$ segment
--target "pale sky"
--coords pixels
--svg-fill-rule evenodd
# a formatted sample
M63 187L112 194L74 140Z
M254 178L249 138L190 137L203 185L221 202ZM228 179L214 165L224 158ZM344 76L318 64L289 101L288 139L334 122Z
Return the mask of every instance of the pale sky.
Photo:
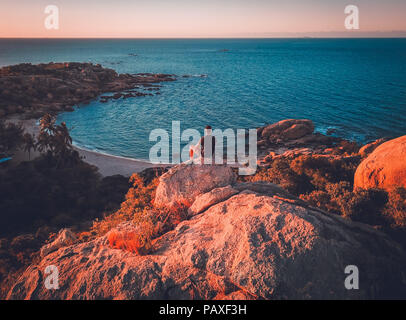
M377 32L406 31L406 0L240 0L117 0L113 1L101 0L0 0L0 37L113 37L136 38L217 37L261 37L288 36L292 34L317 36L341 33L352 35L344 27L345 14L343 9L350 4L357 5L360 13L360 30L355 32L378 34ZM44 10L47 5L56 5L59 9L59 30L47 30L44 25L45 16Z

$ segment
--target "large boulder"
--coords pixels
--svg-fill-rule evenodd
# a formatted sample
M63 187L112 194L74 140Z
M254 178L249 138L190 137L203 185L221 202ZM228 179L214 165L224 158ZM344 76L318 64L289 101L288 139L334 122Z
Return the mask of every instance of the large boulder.
M356 171L354 179L354 189L361 188L365 189L372 188L379 188L389 190L394 187L406 187L406 136L402 136L402 137L383 143L372 152L366 159L361 162Z
M278 190L272 187L267 190L264 186L254 187L260 189L261 194L247 189L208 208L205 212L179 224L176 229L163 235L154 243L154 250L150 255L141 256L109 247L106 235L90 242L65 247L44 257L38 264L31 265L16 282L9 292L7 299L361 299L406 297L405 284L406 257L399 245L382 233L368 226L346 220L342 218L286 201L282 197L266 195L262 192L272 194ZM57 266L59 274L59 290L47 290L44 285L45 277L44 270L49 265ZM345 286L345 279L351 275L345 273L347 266L357 266L359 273L359 289L348 290ZM128 223L110 232L130 231L133 227Z
M189 216L193 216L198 214L204 211L210 207L231 197L239 192L230 185L225 187L220 188L216 188L208 192L197 197L188 211Z
M40 251L41 256L43 257L54 251L58 250L59 248L73 244L76 240L77 239L75 235L70 229L66 228L61 230L60 230L55 239L51 242L43 246L42 247Z
M312 121L307 119L297 120L299 119L286 119L278 122L267 126L261 129L259 133L264 140L268 140L272 142L278 140L293 140L301 138L308 135L312 134L314 130L314 125Z
M232 184L236 181L236 175L230 167L223 165L204 165L182 164L173 168L160 177L160 182L157 189L154 204L158 207L165 207L170 208L175 207L180 204L188 206L192 205L196 198L196 197L209 191L215 188L222 187Z

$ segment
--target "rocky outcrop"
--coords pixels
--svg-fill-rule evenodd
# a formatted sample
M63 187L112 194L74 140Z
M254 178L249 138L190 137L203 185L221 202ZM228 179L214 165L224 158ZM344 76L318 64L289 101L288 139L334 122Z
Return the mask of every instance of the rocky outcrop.
M54 114L63 111L73 111L73 106L81 103L85 103L97 98L101 93L116 92L111 96L104 96L101 101L105 102L110 99L127 98L148 95L152 95L148 91L153 85L155 90L160 90L153 84L175 80L174 75L142 73L133 75L127 74L117 74L114 70L105 68L101 66L88 63L54 63L33 65L29 64L22 64L0 68L0 115L7 115L17 113L23 113L29 118L41 116L46 112Z
M284 201L294 203L303 206L307 206L306 202L305 202L294 196L290 194L286 191L277 185L272 183L264 182L258 181L260 182L249 182L239 183L233 186L235 189L241 192L246 191L252 191L252 192L272 197L280 199Z
M61 229L55 239L50 243L47 244L42 247L40 251L41 257L43 257L54 251L58 250L59 248L67 246L72 244L76 241L76 237L74 233L69 229Z
M220 188L216 188L212 190L197 197L188 211L189 216L193 216L198 214L204 211L210 207L231 197L239 192L230 185L225 187Z
M296 119L288 119L272 124L257 129L258 141L258 164L261 166L266 166L270 164L275 160L279 158L293 158L304 155L318 155L332 157L339 156L349 156L357 154L359 149L356 143L348 141L344 139L332 136L324 135L318 132L314 132L314 123L310 120L304 119L300 120Z
M32 265L23 273L8 294L8 299L235 299L365 299L405 296L406 256L399 246L382 233L368 226L350 221L307 207L275 185L249 183L232 186L238 193L219 201L191 219L182 222L172 231L165 234L156 240L149 255L141 256L109 247L107 235L92 241L61 248L45 256L38 264ZM177 181L180 177L204 177L211 170L197 166L180 166L160 182L166 184L174 178L170 194L162 192L169 205L175 198L171 194L182 195L186 188ZM213 190L227 180L233 180L224 168L219 167L210 172L219 174L218 170L229 178L210 185L208 179L201 185L196 184L199 192L193 192L193 185L188 185L186 189L194 194L195 201L199 201L205 196L202 190L207 189L207 199L212 199ZM45 267L55 265L59 272L59 290L48 290L44 287ZM344 284L346 277L345 268L350 265L358 267L360 279L359 290L348 290ZM111 232L131 231L135 227L127 222Z
M160 182L156 191L156 195L154 203L156 207L160 207L164 206L170 208L176 207L178 205L186 205L189 207L195 201L196 197L214 189L232 184L236 181L236 175L231 168L223 165L204 165L182 164L171 169L166 173L160 177Z
M354 179L354 189L361 188L365 189L372 188L379 188L389 190L394 187L406 187L406 136L402 136L402 137L383 143L372 152L366 159L361 162L356 171Z
M313 133L314 129L313 121L305 119L303 120L292 119L288 119L266 126L260 131L262 139L273 141L275 141L279 139L284 140L289 140L298 139L302 137Z
M385 138L381 138L367 144L360 148L359 153L362 158L364 158L368 156L370 154L378 147L385 142L389 140Z

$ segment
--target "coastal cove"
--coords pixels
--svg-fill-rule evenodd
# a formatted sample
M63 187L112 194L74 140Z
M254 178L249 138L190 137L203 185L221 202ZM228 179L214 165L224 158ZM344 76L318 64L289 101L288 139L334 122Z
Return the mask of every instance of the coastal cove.
M106 95L103 99L111 99L146 96L153 94L146 92L152 87L157 94L160 86L155 83L175 80L174 76L161 74L140 74L134 75L124 74L118 75L114 70L102 68L100 65L65 62L34 65L30 64L23 64L0 68L0 81L2 88L0 98L0 114L7 123L20 124L28 136L38 136L39 132L38 117L42 116L47 113L56 116L63 111L74 111L75 104L87 103L102 94L110 92L114 95ZM158 166L148 162L89 151L82 148L74 147L81 158L88 163L97 167L102 176L120 175L128 177L137 172ZM40 154L37 149L32 153L22 149L16 149L10 161L16 165L23 161L27 161L37 158Z
M34 63L54 61L89 61L113 69L119 73L138 73L143 72L177 74L177 81L164 83L157 96L153 90L145 92L153 94L139 97L111 99L103 103L95 96L89 104L80 107L74 112L59 113L58 121L66 121L76 145L81 148L114 155L138 159L148 159L148 152L153 144L147 140L152 129L161 128L170 131L171 121L180 120L183 129L192 128L201 130L207 123L218 129L233 128L255 128L284 119L295 118L312 119L318 132L334 131L336 136L364 143L386 136L395 137L403 134L406 129L405 102L406 82L405 39L205 39L171 39L164 40L116 39L83 40L68 39L64 40L0 40L3 50L0 64L7 65L28 61Z
M79 152L80 157L86 162L97 167L100 174L105 177L107 176L120 175L125 177L129 177L134 173L140 172L148 168L163 167L160 165L156 165L145 161L111 155L84 149L74 146L75 150ZM26 133L37 135L39 131L37 120L33 119L24 120L17 117L12 117L7 120L8 121L16 124L21 123ZM13 157L15 162L28 161L28 155L25 151L18 150ZM36 152L32 152L29 159L33 159L40 154Z

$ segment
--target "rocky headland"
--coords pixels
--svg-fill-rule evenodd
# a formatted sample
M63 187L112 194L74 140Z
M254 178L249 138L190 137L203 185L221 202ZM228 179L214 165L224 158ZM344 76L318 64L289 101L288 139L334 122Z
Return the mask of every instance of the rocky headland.
M38 118L47 113L55 114L65 111L73 111L74 106L84 103L88 103L106 93L111 93L100 97L101 101L105 102L111 99L117 99L157 94L159 90L159 83L176 80L175 75L146 73L134 74L119 74L115 71L101 66L89 63L65 62L67 63L53 63L33 65L29 64L22 64L0 68L0 117L9 116L15 114L21 114L26 118Z

